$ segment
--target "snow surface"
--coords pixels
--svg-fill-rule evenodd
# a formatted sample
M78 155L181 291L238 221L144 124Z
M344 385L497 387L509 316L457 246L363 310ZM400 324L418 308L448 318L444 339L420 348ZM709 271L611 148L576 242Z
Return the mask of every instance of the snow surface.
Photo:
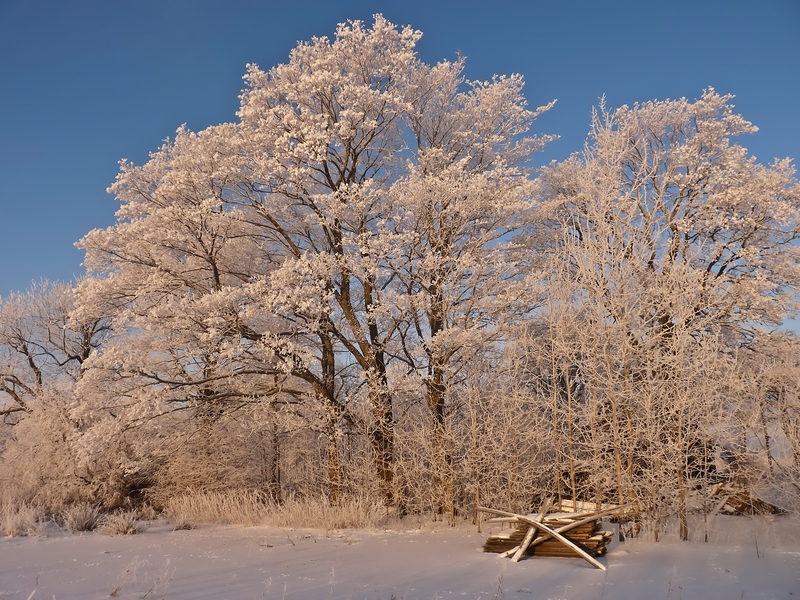
M53 531L47 538L8 538L0 540L0 600L92 598L183 599L367 599L371 600L460 599L711 599L800 598L800 524L786 520L757 523L747 518L717 517L723 520L712 543L641 542L613 543L608 554L600 560L608 567L606 572L594 569L581 559L532 558L516 563L480 551L488 532L478 534L473 526L385 532L296 530L267 527L235 527L209 526L190 531L172 531L167 522L154 522L146 532L134 536L111 537L97 533L77 535Z

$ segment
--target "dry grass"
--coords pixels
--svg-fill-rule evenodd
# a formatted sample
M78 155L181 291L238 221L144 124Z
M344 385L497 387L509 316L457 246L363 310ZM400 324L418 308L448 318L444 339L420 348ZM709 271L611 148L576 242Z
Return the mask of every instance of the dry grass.
M195 528L196 522L192 515L181 512L171 514L171 518L173 521L173 531L186 530L191 530Z
M43 537L47 535L46 529L47 521L43 508L26 504L15 505L11 504L5 504L0 512L0 529L5 536L9 537L28 536Z
M256 492L248 491L216 492L198 492L189 493L169 499L164 512L176 525L176 529L201 523L236 524L249 525L264 524L264 518L267 510L266 497Z
M112 536L123 535L131 535L143 532L147 528L146 523L139 519L139 514L135 511L121 511L103 517L100 525L97 530L101 533Z
M329 529L359 528L364 529L378 528L386 525L386 509L378 502L364 497L356 496L346 498L333 506L326 497L291 497L281 504L274 502L268 495L253 491L233 491L229 492L192 492L170 499L165 510L168 517L174 520L176 529L191 527L199 523L255 525L267 525L285 527L303 527Z
M296 498L289 498L283 505L275 507L270 516L268 524L275 526L298 526L331 529L373 529L385 527L387 519L387 512L385 507L378 501L360 496L352 496L341 499L336 505L332 505L326 497Z
M101 524L102 518L102 513L98 506L90 504L77 504L68 507L61 512L61 520L65 529L72 533L87 531L93 531Z

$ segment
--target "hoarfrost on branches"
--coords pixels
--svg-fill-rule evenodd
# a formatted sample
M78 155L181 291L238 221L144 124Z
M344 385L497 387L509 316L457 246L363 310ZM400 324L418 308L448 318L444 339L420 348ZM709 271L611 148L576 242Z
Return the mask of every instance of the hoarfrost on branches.
M254 489L279 503L288 495L326 494L332 504L360 494L400 511L431 511L452 523L484 502L524 513L544 498L626 502L653 525L677 516L684 538L690 510L709 507L712 486L724 480L771 489L784 507L797 507L797 340L773 331L797 311L800 193L789 159L761 166L736 140L757 129L733 110L732 98L707 89L699 100L651 101L614 110L599 105L584 150L537 173L531 157L554 137L532 133L536 118L554 105L528 108L519 74L469 81L464 58L427 65L415 51L421 33L376 16L371 27L357 20L338 26L335 36L298 44L286 63L266 70L248 64L237 120L194 132L183 126L140 166L124 160L110 191L121 203L113 226L89 232L80 242L89 275L73 289L44 284L0 304L0 410L6 421L0 476L13 481L29 465L60 490L50 501L93 501L116 507L142 498L162 508L180 494ZM60 452L58 465L44 465L46 453ZM22 497L37 487L26 478Z

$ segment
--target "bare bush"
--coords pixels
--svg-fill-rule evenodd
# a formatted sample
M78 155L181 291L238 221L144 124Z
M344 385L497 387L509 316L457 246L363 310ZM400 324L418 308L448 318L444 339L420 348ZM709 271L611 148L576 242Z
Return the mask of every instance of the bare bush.
M147 499L160 509L167 508L169 498L180 495L186 490L224 491L232 489L256 489L269 484L269 478L265 476L272 458L269 454L270 444L264 441L253 416L254 411L243 409L233 414L218 416L215 420L201 419L192 413L197 422L187 419L185 412L177 416L170 422L164 422L160 425L170 432L169 441L156 448L159 454L153 457L155 462L153 482L147 491Z

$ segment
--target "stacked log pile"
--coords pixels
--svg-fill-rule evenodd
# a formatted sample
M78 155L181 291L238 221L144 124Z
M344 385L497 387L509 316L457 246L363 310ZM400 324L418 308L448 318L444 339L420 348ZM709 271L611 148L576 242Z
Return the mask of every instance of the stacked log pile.
M516 562L526 555L560 557L581 557L597 569L605 570L605 566L595 559L603 555L612 536L611 532L603 531L601 517L617 513L624 510L623 505L582 512L569 512L547 513L552 501L548 498L537 515L523 515L479 506L478 511L494 515L488 522L509 524L515 528L509 533L490 536L483 548L485 552L499 552L501 557L510 557Z
M603 556L606 552L606 548L612 536L612 532L603 531L601 519L595 518L586 522L586 514L575 514L560 513L549 515L542 519L542 523L548 527L557 531L582 520L582 524L563 532L563 536L592 556ZM513 550L521 545L529 529L528 524L506 519L515 528L509 532L490 536L486 541L483 547L484 552L504 553ZM560 541L537 531L524 554L543 557L580 557L577 552Z

